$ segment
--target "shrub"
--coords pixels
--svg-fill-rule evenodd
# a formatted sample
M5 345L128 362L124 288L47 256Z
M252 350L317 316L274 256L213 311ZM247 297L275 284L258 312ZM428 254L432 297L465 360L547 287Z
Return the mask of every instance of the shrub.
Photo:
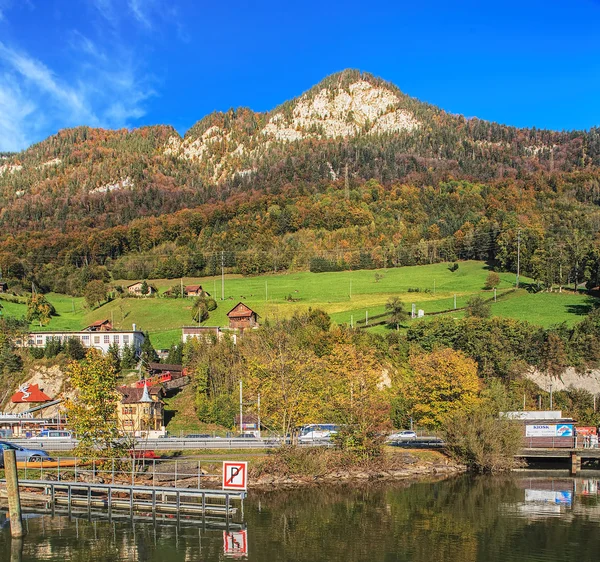
M500 283L500 277L498 273L493 271L491 271L488 275L483 289L490 290L497 287Z
M523 439L521 426L517 423L494 416L485 406L481 406L468 413L460 411L447 418L443 431L447 450L454 459L467 465L468 469L478 472L497 472L510 470L515 467L517 463L514 456L522 446Z

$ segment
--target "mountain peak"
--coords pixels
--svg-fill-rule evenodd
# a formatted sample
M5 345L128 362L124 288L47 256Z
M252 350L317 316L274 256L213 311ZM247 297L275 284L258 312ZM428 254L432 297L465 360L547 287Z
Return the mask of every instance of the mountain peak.
M411 133L422 125L406 102L411 100L395 86L370 74L352 69L347 69L327 77L295 99L288 101L266 113L257 113L245 108L213 113L197 123L187 132L183 141L176 137L171 138L166 149L167 154L196 162L210 170L210 180L218 182L225 181L236 173L244 175L255 169L262 155L275 144L283 144L314 140L348 139L361 135Z

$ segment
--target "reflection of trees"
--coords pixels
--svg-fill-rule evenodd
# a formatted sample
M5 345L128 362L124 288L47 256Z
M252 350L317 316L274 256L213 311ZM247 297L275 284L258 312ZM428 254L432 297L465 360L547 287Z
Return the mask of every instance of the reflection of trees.
M597 520L588 517L583 504L579 503L580 514L571 513L565 518L529 519L517 515L511 507L524 501L524 493L511 477L463 477L434 483L404 483L355 487L312 488L288 492L252 493L245 507L251 560L285 561L311 561L325 560L336 562L395 560L403 562L445 562L557 560L596 560L600 542L597 530ZM156 529L150 524L108 523L70 522L65 518L28 519L29 532L24 542L22 561L43 560L86 562L129 560L176 562L186 560L223 560L222 532L189 527L177 528L158 523ZM7 529L0 532L0 560L8 559L10 540Z

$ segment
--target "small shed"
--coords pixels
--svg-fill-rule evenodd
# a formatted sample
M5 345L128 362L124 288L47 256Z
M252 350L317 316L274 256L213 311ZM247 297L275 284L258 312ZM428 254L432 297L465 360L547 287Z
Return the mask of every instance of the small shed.
M229 320L229 328L234 329L242 329L258 327L258 321L259 315L242 302L240 302L226 314Z
M210 296L209 294L204 291L201 285L188 285L184 287L184 295L188 297L206 296Z

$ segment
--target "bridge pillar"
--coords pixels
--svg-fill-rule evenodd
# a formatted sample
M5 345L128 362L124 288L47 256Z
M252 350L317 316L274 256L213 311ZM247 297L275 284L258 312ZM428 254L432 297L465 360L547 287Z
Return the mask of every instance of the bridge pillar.
M573 476L577 474L581 469L581 458L577 453L576 451L572 451L571 454L571 467L570 471Z

